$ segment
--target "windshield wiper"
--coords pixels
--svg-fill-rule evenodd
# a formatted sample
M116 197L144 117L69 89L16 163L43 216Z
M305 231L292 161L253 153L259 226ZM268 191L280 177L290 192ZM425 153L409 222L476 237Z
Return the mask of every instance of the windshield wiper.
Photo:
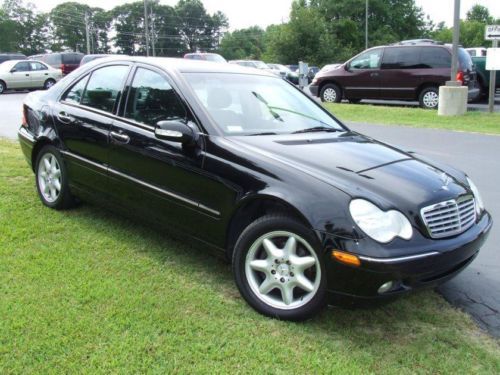
M263 132L259 133L247 134L247 136L252 136L267 135L277 135L277 133L273 132Z
M342 130L330 127L320 126L315 126L317 127L313 127L300 130L292 132L292 134L304 133L315 132L325 131L326 132L337 132Z

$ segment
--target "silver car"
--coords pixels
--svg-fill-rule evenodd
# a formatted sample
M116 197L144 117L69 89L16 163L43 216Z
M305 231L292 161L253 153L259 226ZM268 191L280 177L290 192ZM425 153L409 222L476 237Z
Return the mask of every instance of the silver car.
M34 60L10 60L0 64L0 95L8 89L16 90L23 89L37 89L42 88L47 89L53 86L58 80L62 78L62 74L61 70L53 68L42 62Z

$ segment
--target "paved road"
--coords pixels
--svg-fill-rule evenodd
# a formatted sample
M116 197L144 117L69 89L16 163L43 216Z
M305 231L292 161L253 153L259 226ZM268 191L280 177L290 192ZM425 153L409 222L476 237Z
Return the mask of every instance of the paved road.
M500 155L500 136L491 136L467 133L415 128L382 126L367 124L350 124L353 129L408 150L412 150L436 159L459 167L467 172L476 183L481 191L487 208L497 220L500 220L500 171L499 167ZM471 313L481 326L487 329L493 334L500 338L500 252L497 245L500 241L500 231L497 223L493 228L488 241L474 262L461 274L441 287L440 292L453 304ZM21 119L21 105L25 94L15 93L0 95L0 137L15 138Z

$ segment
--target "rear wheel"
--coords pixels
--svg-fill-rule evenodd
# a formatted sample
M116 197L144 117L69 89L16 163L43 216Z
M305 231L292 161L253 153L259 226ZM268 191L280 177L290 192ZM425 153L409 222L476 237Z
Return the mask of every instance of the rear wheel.
M35 167L37 191L43 204L51 208L58 209L63 209L71 207L74 203L74 199L69 189L65 166L58 150L53 145L49 145L42 148L38 154Z
M52 87L56 82L54 79L47 79L44 84L44 89L46 89L46 90Z
M325 290L326 277L320 251L320 245L312 232L293 218L280 215L269 215L256 220L245 229L236 243L233 259L233 269L236 283L242 295L249 304L260 313L269 316L287 320L304 320L316 314L325 304L326 288Z
M342 92L339 86L338 86L334 84L326 84L322 89L320 95L322 101L324 102L333 103L337 103L341 101L342 99Z
M437 87L427 87L420 92L419 99L420 107L426 109L437 109L439 102L439 91Z
M6 91L6 86L4 82L2 81L0 81L0 94L4 93L5 89Z

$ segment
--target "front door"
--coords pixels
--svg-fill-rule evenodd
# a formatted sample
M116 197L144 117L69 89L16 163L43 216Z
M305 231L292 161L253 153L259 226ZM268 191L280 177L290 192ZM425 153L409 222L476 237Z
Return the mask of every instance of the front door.
M31 88L33 87L30 74L31 72L30 63L27 61L21 61L16 64L11 71L8 80L7 84L8 88L16 89Z
M111 65L99 68L81 78L67 91L63 95L60 100L54 107L53 119L56 123L60 138L64 145L62 152L65 157L70 180L75 187L87 191L98 191L106 193L107 167L109 155L109 133L112 123L129 69L129 65Z
M205 178L202 168L203 158L202 145L188 146L156 138L154 130L158 121L171 120L186 121L197 133L199 130L190 112L173 88L169 80L163 72L147 66L138 66L129 87L128 97L118 120L113 122L110 134L109 188L118 204L130 210L135 214L139 213L157 223L179 229L183 232L196 236L196 231L208 220L214 220L218 213L200 204L200 194L202 194Z
M346 66L347 70L346 74L341 77L342 79L341 83L345 91L345 95L348 99L379 98L381 81L380 80L380 61L384 50L381 48L366 51L355 58Z

